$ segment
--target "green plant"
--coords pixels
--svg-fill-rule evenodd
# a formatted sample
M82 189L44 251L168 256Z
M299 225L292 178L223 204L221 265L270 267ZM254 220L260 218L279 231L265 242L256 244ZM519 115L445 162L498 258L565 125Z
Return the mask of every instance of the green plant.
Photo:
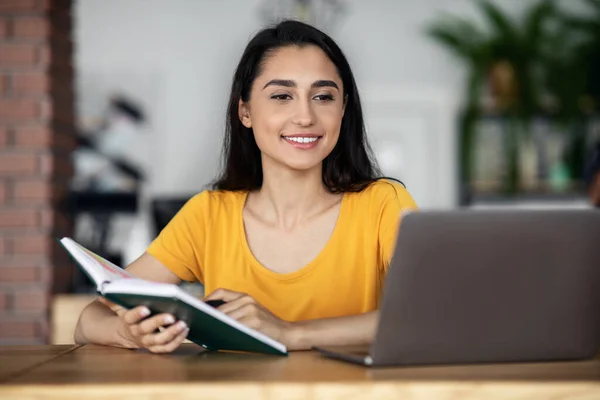
M505 188L506 192L513 193L519 189L518 143L522 132L528 132L531 119L542 107L542 87L543 75L541 67L546 57L548 38L548 22L556 16L555 0L540 0L528 9L522 21L513 21L489 0L481 0L476 2L491 30L487 31L472 22L456 16L445 16L430 26L427 30L428 35L447 48L465 63L469 71L465 94L466 100L460 147L462 152L461 169L464 181L469 182L472 176L473 156L473 148L476 130L473 125L482 112L481 97L485 88L492 93L492 110L509 118L507 144L508 173Z
M570 142L563 159L569 169L571 177L575 179L582 179L587 148L586 139L586 129L590 115L597 112L600 104L600 0L582 0L588 7L584 11L576 14L561 9L557 14L557 26L551 37L549 49L546 53L545 64L546 78L545 83L549 91L556 100L556 119L570 134Z
M585 13L575 14L561 10L558 15L559 27L557 34L561 39L561 51L550 53L550 71L548 84L553 92L570 104L563 104L561 108L567 111L569 116L582 112L589 112L599 107L600 99L600 0L583 0L589 6Z

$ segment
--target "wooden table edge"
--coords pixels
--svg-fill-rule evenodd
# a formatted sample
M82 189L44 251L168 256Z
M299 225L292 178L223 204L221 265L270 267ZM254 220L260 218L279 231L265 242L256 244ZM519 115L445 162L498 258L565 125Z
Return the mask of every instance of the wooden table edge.
M257 382L244 381L240 382L219 381L215 382L141 383L126 383L108 384L98 383L88 384L82 383L65 385L53 384L0 385L0 396L3 400L33 398L69 400L82 398L109 399L130 397L134 398L163 399L167 395L177 394L178 400L197 399L200 392L205 398L241 399L304 399L341 398L351 395L360 398L396 399L400 396L412 399L429 399L441 396L448 399L479 398L496 399L518 395L519 399L559 398L600 399L600 382L585 381L581 382L557 381L546 382L540 381L444 381L403 381L383 380L367 382Z

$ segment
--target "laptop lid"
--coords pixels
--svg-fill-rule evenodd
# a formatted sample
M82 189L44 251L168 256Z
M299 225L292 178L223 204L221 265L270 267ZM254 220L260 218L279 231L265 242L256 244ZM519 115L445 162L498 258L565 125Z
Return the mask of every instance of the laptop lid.
M417 212L406 215L401 223L395 252L385 284L378 330L370 352L374 365L426 364L525 361L591 358L598 350L600 337L600 212L592 210L560 211L530 211L483 211Z

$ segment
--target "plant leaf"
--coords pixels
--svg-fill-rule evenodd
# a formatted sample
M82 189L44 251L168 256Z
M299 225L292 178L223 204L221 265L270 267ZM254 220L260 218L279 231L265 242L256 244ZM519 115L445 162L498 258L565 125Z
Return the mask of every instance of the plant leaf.
M600 14L600 0L585 0L588 5L596 10L597 13Z
M464 38L462 34L452 27L446 26L434 26L429 28L427 32L430 36L462 58L470 58L472 52L470 42Z
M529 9L525 18L524 25L525 40L533 47L539 47L538 43L542 40L544 33L544 28L549 19L556 14L555 0L543 0Z
M514 40L518 40L518 30L505 14L495 5L488 0L480 0L478 3L482 10L486 18L494 28L498 36L503 37L510 38Z

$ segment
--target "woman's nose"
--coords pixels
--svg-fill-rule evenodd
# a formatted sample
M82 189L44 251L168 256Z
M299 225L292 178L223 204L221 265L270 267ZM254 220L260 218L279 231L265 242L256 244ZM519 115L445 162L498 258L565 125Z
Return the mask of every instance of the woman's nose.
M295 110L294 117L292 121L295 124L304 127L310 126L315 124L316 120L316 116L310 101L310 99L306 100L298 101Z

